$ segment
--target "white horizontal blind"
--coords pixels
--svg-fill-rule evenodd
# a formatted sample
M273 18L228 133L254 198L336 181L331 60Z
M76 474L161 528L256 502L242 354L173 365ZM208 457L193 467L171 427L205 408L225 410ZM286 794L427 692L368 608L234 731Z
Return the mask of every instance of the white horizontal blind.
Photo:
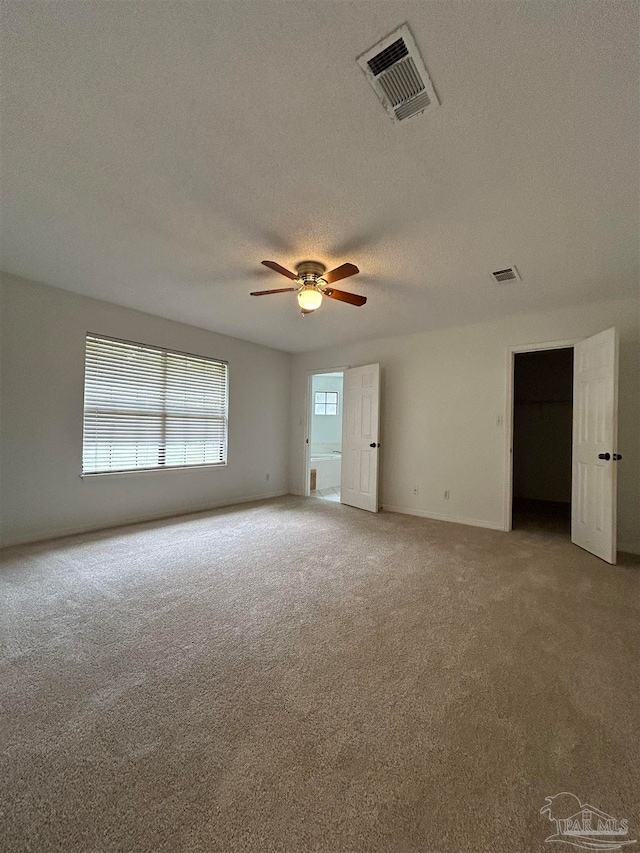
M88 474L187 466L225 464L227 458L228 368L225 362L125 341L88 334L86 338L83 446L83 474Z

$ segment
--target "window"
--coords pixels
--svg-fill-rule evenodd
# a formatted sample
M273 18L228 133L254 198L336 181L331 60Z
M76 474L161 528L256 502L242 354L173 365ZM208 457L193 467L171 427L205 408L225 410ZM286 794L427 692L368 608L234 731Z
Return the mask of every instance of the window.
M315 415L337 415L338 411L338 392L330 391L326 391L322 392L315 392L314 411Z
M198 466L225 465L227 459L228 367L225 362L125 341L88 334L86 338L82 474Z

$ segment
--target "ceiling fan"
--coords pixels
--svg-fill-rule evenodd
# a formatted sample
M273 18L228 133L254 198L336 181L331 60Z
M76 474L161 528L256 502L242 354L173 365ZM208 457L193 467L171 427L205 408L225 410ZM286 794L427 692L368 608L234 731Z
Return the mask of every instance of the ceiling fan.
M319 307L324 296L357 306L362 306L368 300L364 297L330 287L335 282L359 273L358 267L350 263L345 263L327 273L324 264L314 261L303 261L296 266L296 274L290 271L273 261L266 260L261 263L270 269L283 275L296 282L297 286L272 290L253 292L249 295L256 296L287 292L297 292L297 298L302 314L310 314Z

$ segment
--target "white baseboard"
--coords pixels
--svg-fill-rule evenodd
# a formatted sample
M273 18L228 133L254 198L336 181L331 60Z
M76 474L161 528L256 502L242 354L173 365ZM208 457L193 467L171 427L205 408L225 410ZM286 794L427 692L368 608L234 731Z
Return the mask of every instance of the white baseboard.
M11 539L2 543L0 548L39 542L87 533L97 532L125 526L179 517L255 501L265 501L288 495L296 495L290 490L282 490L265 494L260 494L220 501L178 512L131 517L127 520L101 527L85 526L43 531L36 534L30 534L26 537ZM385 511L427 518L434 520L505 531L501 523L484 520L450 516L402 506L384 505L380 507ZM634 554L640 554L640 547L634 542L618 542L618 550Z
M503 531L504 529L502 522L495 522L486 520L463 517L456 517L408 507L389 505L383 505L382 510L426 518L433 520L442 521L483 528Z
M484 520L459 517L455 517L419 510L409 507L402 507L389 505L385 505L381 508L387 511L427 518L434 520L449 522L490 529L505 531L504 526L499 522L493 522ZM640 556L640 547L634 542L628 542L623 540L618 542L618 551Z
M4 541L0 546L2 548L51 540L69 536L102 531L131 525L179 517L255 501L265 501L288 495L288 490L279 491L224 500L169 513L135 516L130 517L126 520L102 526L84 526L52 529Z

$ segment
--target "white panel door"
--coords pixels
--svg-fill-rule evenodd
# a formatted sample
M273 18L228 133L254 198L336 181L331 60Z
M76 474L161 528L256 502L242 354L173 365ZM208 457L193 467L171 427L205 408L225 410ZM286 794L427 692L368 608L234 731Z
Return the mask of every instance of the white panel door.
M617 380L618 350L616 330L612 328L578 343L574 350L573 462L572 467L572 510L571 533L572 542L610 563L616 563L616 535L617 517L616 508Z
M378 512L379 423L380 371L378 363L350 369L344 371L343 397L343 420L341 486L341 502L356 507L374 512Z

